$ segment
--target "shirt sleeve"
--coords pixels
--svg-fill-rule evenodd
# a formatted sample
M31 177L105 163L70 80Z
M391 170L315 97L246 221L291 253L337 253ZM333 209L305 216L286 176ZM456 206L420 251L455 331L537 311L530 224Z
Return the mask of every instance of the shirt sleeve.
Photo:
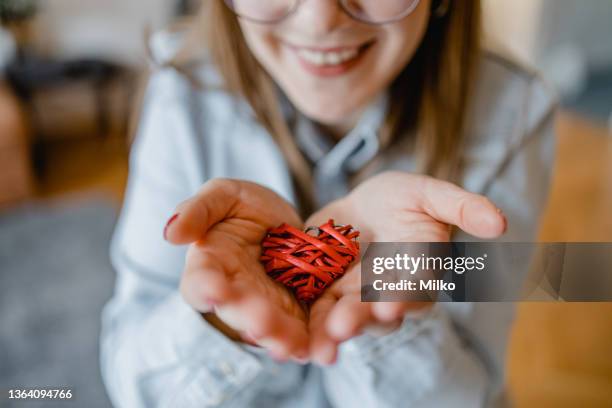
M118 407L166 407L249 406L249 400L265 380L270 367L270 359L265 359L248 346L234 342L216 330L184 302L177 289L184 264L185 248L172 246L163 239L163 229L166 221L178 203L192 195L197 178L188 170L195 147L190 146L189 121L179 107L182 96L177 90L175 73L162 71L153 76L147 91L139 130L130 158L130 174L123 208L111 244L111 259L117 274L114 295L103 311L101 342L101 366L103 378L113 404Z
M504 366L508 337L514 314L514 305L509 302L490 303L437 303L427 314L417 318L408 316L396 331L381 337L362 335L346 342L341 347L337 364L325 370L324 379L327 391L335 407L350 407L354 406L383 407L415 406L424 407L454 406L459 407L494 406L503 400ZM530 242L536 239L539 218L547 201L554 153L554 120L555 104L552 99L526 108L525 129L515 149L511 150L499 166L483 193L493 200L504 212L508 219L509 226L507 232L501 240ZM529 259L525 258L523 265L513 264L513 271L507 265L499 265L499 273L507 278L519 279L527 273ZM544 101L544 91L536 82L529 92ZM458 241L474 241L473 237L461 232L454 239Z

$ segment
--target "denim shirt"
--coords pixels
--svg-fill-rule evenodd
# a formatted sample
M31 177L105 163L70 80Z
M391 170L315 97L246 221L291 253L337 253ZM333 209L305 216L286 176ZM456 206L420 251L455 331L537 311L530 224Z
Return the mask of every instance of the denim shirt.
M130 175L124 204L111 245L111 258L117 273L115 293L104 309L101 342L101 364L104 381L114 405L124 407L439 407L473 407L500 405L503 399L505 353L514 310L511 303L437 303L426 315L418 318L407 315L399 329L380 337L363 334L341 344L337 363L328 367L275 362L261 349L232 341L211 326L181 298L178 288L187 248L170 245L161 237L165 222L177 204L193 195L205 181L219 176L248 180L267 186L292 203L297 202L287 164L271 136L257 123L246 103L214 86L199 92L181 74L170 68L159 68L153 75L146 93L140 126L130 159ZM553 118L556 104L551 92L537 74L488 52L482 58L478 84L469 107L467 138L462 158L462 187L489 196L506 214L509 225L504 241L534 241L539 217L546 202L554 152ZM380 151L376 134L386 110L386 97L383 93L366 111L356 127L335 145L326 140L306 118L297 120L294 130L297 144L314 165L315 189L319 206L350 190L350 174L368 165L373 173L391 169L415 172L415 158L401 147ZM157 37L156 54L170 56L178 39L165 35ZM500 274L511 283L519 280L522 273L499 266ZM202 77L213 82L220 78L210 65L202 66ZM454 240L469 241L475 239L459 232Z

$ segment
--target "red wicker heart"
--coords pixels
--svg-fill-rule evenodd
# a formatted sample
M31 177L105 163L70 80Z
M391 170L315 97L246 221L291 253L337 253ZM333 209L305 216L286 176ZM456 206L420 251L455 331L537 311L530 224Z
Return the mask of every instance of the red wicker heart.
M276 228L269 230L262 243L263 250L260 258L269 276L293 290L296 297L300 300L308 303L313 301L332 283L343 275L349 265L359 254L359 244L356 240L360 233L350 225L337 225L331 220L317 228L309 227L305 231L301 231L287 224L283 224ZM309 231L317 231L318 235L310 235Z

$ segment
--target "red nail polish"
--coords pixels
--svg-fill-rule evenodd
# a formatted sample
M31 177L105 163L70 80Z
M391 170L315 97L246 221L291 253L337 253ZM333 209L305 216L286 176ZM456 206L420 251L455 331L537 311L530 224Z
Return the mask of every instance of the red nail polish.
M248 332L242 332L241 335L244 341L254 346L255 346L259 347L257 343L257 340Z
M179 214L177 213L170 217L165 226L163 232L163 236L166 241L167 239L167 232L170 225L178 218Z
M209 305L213 307L215 306L219 306L220 302L215 299L208 298L204 301Z
M256 334L249 330L247 330L246 332L245 330L245 335L250 339L256 342L262 338L262 336Z

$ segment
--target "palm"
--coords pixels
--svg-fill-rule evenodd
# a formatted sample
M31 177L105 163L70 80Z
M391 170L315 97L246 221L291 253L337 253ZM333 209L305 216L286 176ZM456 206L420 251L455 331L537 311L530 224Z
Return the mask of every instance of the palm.
M448 225L439 221L422 208L421 191L428 188L426 184L430 179L423 177L390 172L373 177L357 187L345 198L331 203L310 217L306 224L315 226L331 217L341 223L349 223L357 227L360 231L360 242L428 242L447 241L450 237L450 230Z
M221 222L208 231L204 240L196 245L201 249L199 256L212 257L219 261L221 267L231 287L242 293L255 293L277 305L289 315L302 320L306 319L304 311L293 295L283 286L268 277L259 259L261 252L261 242L271 224L262 220L258 222L251 220L244 220L235 218Z
M185 272L181 284L181 290L189 303L202 312L211 311L210 304L216 304L215 313L229 328L244 334L246 330L251 336L268 335L280 337L281 325L302 337L306 336L306 315L300 304L286 288L269 278L260 262L261 242L269 229L286 222L298 228L302 228L302 222L292 206L271 190L254 183L231 180L212 180L204 185L201 191L193 198L180 205L177 211L180 215L170 232L169 238L176 243L192 243L187 253Z
M444 242L450 239L450 225L454 224L469 232L482 237L493 237L500 234L503 220L490 202L483 197L468 193L455 186L426 177L390 172L371 178L353 190L350 195L330 204L315 214L307 221L307 225L317 225L330 217L343 224L348 223L354 225L361 231L360 238L361 242ZM370 303L361 303L361 281L360 264L356 263L338 280L331 285L313 304L310 311L309 327L312 337L312 347L320 362L331 362L335 357L335 347L331 346L339 340L347 339L358 333L368 322L382 319L381 308L374 308ZM385 309L384 320L389 321L401 315L402 311L423 305L401 302L391 305L378 305Z

